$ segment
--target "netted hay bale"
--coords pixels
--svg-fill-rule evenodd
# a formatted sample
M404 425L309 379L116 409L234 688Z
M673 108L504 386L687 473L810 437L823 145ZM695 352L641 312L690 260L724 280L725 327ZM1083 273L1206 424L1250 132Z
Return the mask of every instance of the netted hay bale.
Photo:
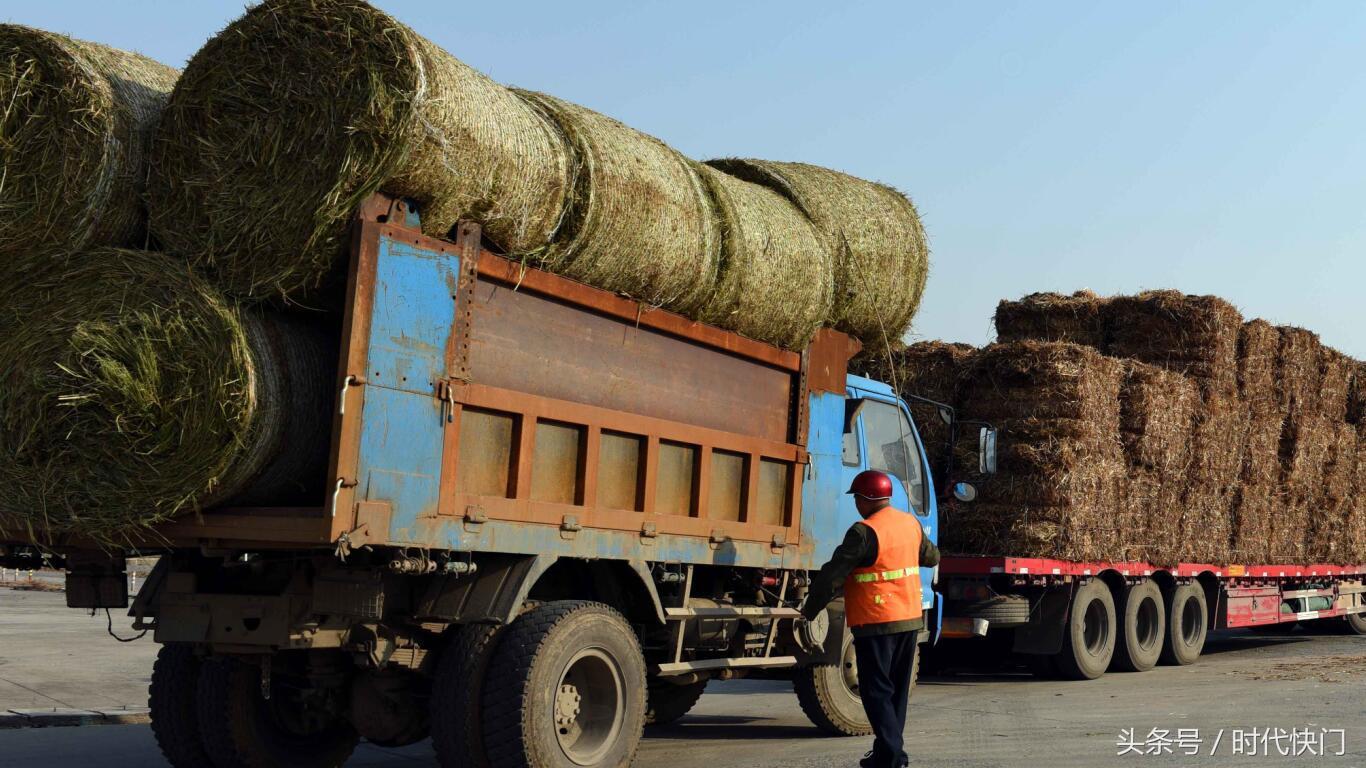
M227 27L192 58L170 98L154 147L149 192L151 230L167 247L213 273L222 286L239 296L297 295L326 281L341 257L349 219L360 202L379 190L417 200L426 233L444 237L459 218L477 219L492 242L511 255L536 253L548 243L563 217L568 186L568 159L554 129L516 96L362 0L267 0Z
M1120 508L1126 473L1120 434L1120 392L1123 376L1122 364L1090 348L1071 344L1036 342L995 344L977 353L962 383L962 412L991 421L1000 429L998 475L981 484L980 502L959 506L954 525L945 529L946 548L961 553L1013 554L1080 559L1113 557L1120 540Z
M657 139L589 109L543 94L519 90L514 93L560 132L570 152L574 181L564 224L540 260L550 270L660 306L690 315L702 307L715 289L721 250L721 231L697 165Z
M178 71L140 55L13 24L0 24L0 191L0 270L20 271L51 256L69 254L95 245L129 245L141 238L146 225L142 201L150 137Z
M701 164L698 168L714 206L722 244L716 291L699 313L700 320L790 349L803 349L829 315L833 300L834 250L828 235L816 229L794 204L770 189L731 176Z
M126 540L148 525L249 492L278 503L321 484L323 467L316 457L326 447L336 348L320 332L306 332L263 315L241 313L183 264L154 253L109 249L84 252L67 266L53 266L15 291L0 313L0 514L39 532L73 532L105 542ZM290 463L280 470L272 467L281 456Z
M1002 300L998 305L994 317L998 341L1032 340L1069 342L1104 349L1105 331L1101 309L1106 300L1089 291L1082 290L1069 295L1050 292L1033 293L1015 301Z
M919 306L928 275L929 255L928 240L914 203L895 189L824 168L800 163L739 159L719 159L707 163L733 176L772 188L787 197L837 243L834 304L829 325L859 338L868 346L892 346L906 333Z
M1109 339L1105 349L1106 353L1116 357L1131 358L1191 376L1200 384L1203 393L1231 394L1236 391L1237 379L1236 371L1237 345L1243 321L1237 309L1218 297L1186 295L1176 291L1147 291L1136 296L1118 296L1105 303L1102 309Z

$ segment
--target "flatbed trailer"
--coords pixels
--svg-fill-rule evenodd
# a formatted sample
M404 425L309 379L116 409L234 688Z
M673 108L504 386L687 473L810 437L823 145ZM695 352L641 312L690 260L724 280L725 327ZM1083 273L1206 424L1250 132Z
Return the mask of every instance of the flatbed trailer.
M345 295L328 446L328 473L315 505L214 508L158 526L130 549L162 556L128 609L135 628L150 630L162 647L150 686L153 729L173 765L205 764L208 748L219 765L340 766L359 738L397 746L430 736L445 766L627 766L646 723L666 723L687 713L710 680L750 675L791 680L800 705L815 724L836 735L871 733L860 699L852 643L838 602L817 623L796 622L808 580L858 517L846 488L858 471L880 468L898 476L893 503L916 514L931 541L938 537L936 493L908 407L884 384L846 373L858 343L825 329L802 351L783 350L504 258L483 247L479 226L461 222L447 240L424 235L412 202L376 194L356 212ZM49 551L66 559L68 605L84 608L128 607L124 553L103 551L75 538L49 537ZM935 629L941 601L926 588L924 607Z
M1039 675L1093 680L1109 670L1143 671L1159 663L1190 664L1200 657L1209 630L1286 628L1302 621L1335 621L1348 631L1366 635L1366 565L1344 566L1325 564L1227 564L1179 563L1167 567L1143 562L1085 562L1009 556L947 556L942 559L938 578L945 598L944 633L952 638L1007 634L1012 651L1023 654Z

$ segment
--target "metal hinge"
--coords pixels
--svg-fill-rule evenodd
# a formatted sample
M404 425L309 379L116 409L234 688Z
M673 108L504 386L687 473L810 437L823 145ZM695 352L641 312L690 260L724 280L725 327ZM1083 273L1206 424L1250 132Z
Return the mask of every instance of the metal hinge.
M578 532L582 530L582 526L579 524L577 516L572 514L567 514L562 518L562 522L560 527L562 539L571 539L575 538Z

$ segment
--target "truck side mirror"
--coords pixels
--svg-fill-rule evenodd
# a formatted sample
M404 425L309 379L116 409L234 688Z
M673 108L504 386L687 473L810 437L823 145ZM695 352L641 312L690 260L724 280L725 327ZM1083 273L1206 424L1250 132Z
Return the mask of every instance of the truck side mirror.
M997 473L997 429L990 427L982 427L979 436L979 474L990 475Z

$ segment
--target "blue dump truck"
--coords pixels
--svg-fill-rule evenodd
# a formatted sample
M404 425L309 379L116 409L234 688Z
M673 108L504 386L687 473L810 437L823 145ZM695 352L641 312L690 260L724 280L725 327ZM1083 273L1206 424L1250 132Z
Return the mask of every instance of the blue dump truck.
M154 734L172 765L333 766L343 763L359 739L397 746L431 736L443 766L626 766L647 725L677 720L695 704L709 681L745 676L791 679L800 706L817 726L835 734L867 734L852 646L838 603L813 623L797 620L807 581L858 517L845 491L853 475L872 467L901 479L893 504L916 514L931 540L939 535L936 492L909 409L886 384L846 374L858 343L826 329L802 352L779 349L509 260L483 249L478 225L461 224L446 241L421 235L417 210L407 201L376 195L357 211L347 285L329 441L295 450L328 450L326 489L312 505L227 506L161 525L135 548L162 557L135 597L127 595L124 555L62 540L71 607L123 608L161 644L149 691ZM940 597L925 590L931 640L940 629Z

